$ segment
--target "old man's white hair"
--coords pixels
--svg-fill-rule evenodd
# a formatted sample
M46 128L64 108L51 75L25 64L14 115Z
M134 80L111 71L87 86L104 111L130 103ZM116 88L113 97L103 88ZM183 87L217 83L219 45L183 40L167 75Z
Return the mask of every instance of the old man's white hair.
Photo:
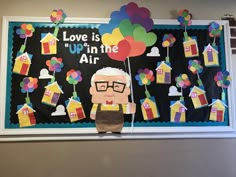
M105 68L103 68L96 71L96 73L94 73L91 79L91 84L93 87L94 81L94 77L97 75L111 76L124 75L126 78L126 86L129 87L130 87L130 83L131 79L129 75L125 72L122 70L117 68L107 67Z

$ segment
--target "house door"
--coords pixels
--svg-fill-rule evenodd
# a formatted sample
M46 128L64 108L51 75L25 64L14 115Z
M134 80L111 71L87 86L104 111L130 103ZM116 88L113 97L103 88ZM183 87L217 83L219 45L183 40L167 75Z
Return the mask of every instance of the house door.
M181 114L180 112L177 112L175 113L174 122L180 122Z
M165 75L165 83L170 83L171 81L170 76L170 72L166 72Z
M28 70L28 66L30 65L23 63L20 71L20 74L25 75L27 75Z
M50 50L49 43L45 43L47 42L43 43L43 48L44 54L49 54L50 52Z
M199 100L202 106L205 105L207 105L208 104L206 100L205 94L200 94L199 96Z
M197 53L197 48L195 44L191 45L191 51L193 55L196 55Z
M55 92L54 94L53 92L53 96L51 101L53 104L57 104L57 103L59 99L60 94Z
M85 116L83 112L83 110L80 106L80 108L76 108L76 112L79 120L80 119L85 118Z
M216 116L216 120L222 122L223 120L223 111L222 110L218 110Z

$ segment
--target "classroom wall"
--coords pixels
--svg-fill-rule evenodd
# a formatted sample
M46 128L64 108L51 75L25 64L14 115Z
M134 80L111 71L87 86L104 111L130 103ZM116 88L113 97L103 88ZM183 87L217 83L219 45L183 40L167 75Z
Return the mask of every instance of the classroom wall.
M236 139L156 139L154 140L148 140L82 141L65 141L43 142L0 142L0 177L70 177L74 176L81 177L138 177L236 177ZM71 17L94 17L109 18L111 12L119 8L130 1L124 0L51 0L0 0L0 16L48 16L52 10L61 8ZM139 6L147 7L152 12L152 18L169 19L175 19L177 11L184 8L189 9L192 14L194 19L206 19L210 20L219 19L225 14L228 13L236 15L236 0L170 0L136 0Z

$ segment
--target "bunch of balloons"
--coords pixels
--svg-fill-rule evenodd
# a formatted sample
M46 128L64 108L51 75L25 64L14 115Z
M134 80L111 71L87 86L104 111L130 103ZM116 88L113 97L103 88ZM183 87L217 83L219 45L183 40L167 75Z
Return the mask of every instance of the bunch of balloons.
M203 66L202 66L200 61L198 60L189 60L188 65L189 63L188 68L193 74L201 73L203 70Z
M148 69L149 68L144 68L146 69L140 69L139 68L138 73L135 77L135 79L139 82L137 83L141 86L146 85L150 85L153 80L154 82L155 77L154 79L153 71Z
M30 77L26 77L23 79L24 80L20 82L21 92L23 93L28 93L26 92L31 93L38 87L38 79L36 78Z
M61 9L57 10L53 10L51 13L50 18L53 23L57 25L60 23L64 23L65 19L67 16L63 10Z
M64 65L62 62L62 58L52 57L51 59L46 61L46 65L47 65L50 71L59 72L60 72Z
M214 79L218 87L224 88L228 88L230 84L231 80L230 73L227 71L219 71L214 77Z
M35 30L35 28L31 25L33 24L21 24L20 29L19 27L16 31L17 35L19 35L20 38L24 39L28 37L32 37L33 33Z
M128 57L132 57L142 55L145 51L147 46L151 46L156 43L157 38L156 34L152 32L148 32L153 28L153 21L150 17L150 11L146 8L142 7L138 7L137 3L131 2L126 5L122 6L119 11L115 11L111 13L111 18L108 24L103 24L99 26L99 34L102 36L101 39L103 45L111 47L112 50L107 53L110 58L114 60L121 61L125 61Z
M165 47L172 47L174 44L176 40L176 38L172 35L174 34L165 34L162 39L163 43L162 41L162 46Z
M82 81L82 79L81 72L78 70L70 69L72 70L69 70L66 74L66 79L69 84L71 84L76 85L77 83Z
M177 19L181 26L186 26L184 27L192 25L192 19L191 21L192 17L192 16L187 9L182 9L184 10L180 10L178 13L178 15L179 15Z
M221 34L222 29L222 25L219 24L215 22L214 22L210 23L210 24L208 28L210 38L211 37L219 37Z
M191 83L187 74L181 74L175 78L176 84L177 87L182 88L186 88L191 85Z

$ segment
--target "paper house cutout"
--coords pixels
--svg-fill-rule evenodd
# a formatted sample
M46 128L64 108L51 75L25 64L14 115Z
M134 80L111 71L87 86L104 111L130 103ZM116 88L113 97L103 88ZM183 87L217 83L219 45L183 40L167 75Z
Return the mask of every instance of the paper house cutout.
M185 57L188 58L192 57L199 56L199 52L197 42L195 39L191 39L191 38L188 40L183 42Z
M60 96L60 94L63 94L63 92L61 88L56 81L46 86L45 87L45 91L42 99L42 103L52 106L56 106Z
M160 117L160 116L156 103L155 99L153 96L148 98L142 99L140 100L142 113L143 115L144 120L150 120Z
M17 57L16 56L15 61L13 69L13 73L16 73L22 75L26 75L27 77L30 67L31 63L32 55L27 53L27 52L24 53L18 52Z
M195 110L196 109L203 107L208 105L208 102L206 98L205 92L206 91L200 88L201 87L194 86L191 90L189 94L189 97L191 97Z
M66 107L67 111L68 114L71 122L74 122L85 118L86 117L81 103L79 100L76 100L72 98L69 98L69 100Z
M186 122L186 111L187 109L184 104L179 101L171 101L170 111L171 109L170 117L171 115L170 120L172 122Z
M207 44L209 45L205 47L203 52L202 53L204 57L204 63L206 67L215 66L219 66L219 64L218 51L213 47L209 44Z
M211 104L208 105L212 107L211 108L209 120L214 121L223 122L224 120L225 109L227 106L225 103L218 99L214 100Z
M18 107L18 111L15 113L18 114L18 118L20 127L23 127L32 126L36 124L36 120L34 114L35 110L33 109L31 105L26 104L22 105L19 105Z
M167 64L163 61L162 62L158 62L157 64L156 73L156 83L163 84L170 84L171 82L171 70L172 68Z
M53 34L49 33L45 34L46 33L42 33L41 36L41 41L40 39L41 45L41 54L45 55L56 54L57 52L57 41L58 41L60 40L56 38Z

